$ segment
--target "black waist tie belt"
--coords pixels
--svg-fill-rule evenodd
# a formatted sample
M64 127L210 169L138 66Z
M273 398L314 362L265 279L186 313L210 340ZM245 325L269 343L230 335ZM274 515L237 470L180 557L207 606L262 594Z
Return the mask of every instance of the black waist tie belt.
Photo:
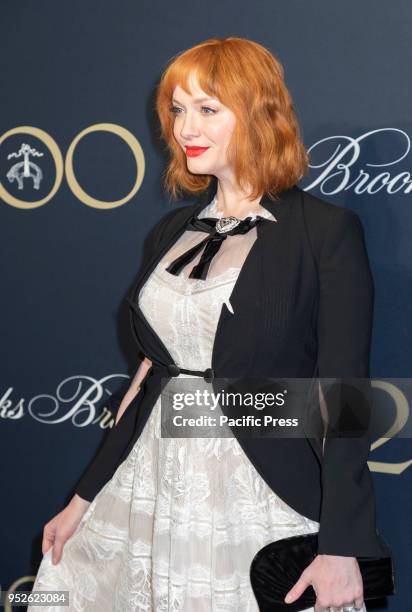
M203 371L201 370L193 370L180 367L173 363L167 365L158 363L153 363L152 367L153 371L153 374L156 374L166 378L171 377L177 377L181 373L189 374L195 376L203 377L206 382L211 382L215 377L215 373L212 368L208 368Z

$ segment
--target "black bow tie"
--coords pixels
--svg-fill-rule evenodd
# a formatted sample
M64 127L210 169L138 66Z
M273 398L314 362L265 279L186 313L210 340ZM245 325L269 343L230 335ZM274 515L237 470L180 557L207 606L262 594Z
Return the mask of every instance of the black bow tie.
M209 236L181 255L169 264L166 270L174 275L178 275L184 266L196 257L196 256L205 245L205 248L198 264L194 266L188 277L205 280L211 261L228 235L242 234L246 233L264 218L257 215L255 218L250 217L240 220L234 216L219 218L205 217L203 218L191 217L186 225L188 230L200 231L209 233Z

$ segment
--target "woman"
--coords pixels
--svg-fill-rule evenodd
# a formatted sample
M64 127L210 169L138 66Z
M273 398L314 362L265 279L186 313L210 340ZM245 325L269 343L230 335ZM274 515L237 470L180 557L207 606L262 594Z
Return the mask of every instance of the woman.
M356 557L380 555L383 545L375 528L373 491L366 461L369 440L326 440L323 459L321 446L314 439L242 439L234 437L161 437L160 393L165 394L171 379L191 378L208 384L216 377L263 376L311 377L317 362L319 376L368 376L373 289L360 220L354 213L304 193L295 184L308 171L308 161L280 63L262 45L240 38L210 39L176 57L163 74L156 97L163 137L172 153L165 184L174 197L181 191L206 196L199 204L170 211L151 231L141 273L130 297L132 330L144 357L117 412L116 421L104 445L82 479L70 504L44 527L43 556L33 590L70 590L70 610L227 610L246 611L259 610L250 585L249 570L254 555L266 543L293 535L319 532L319 553L289 593L291 603L312 583L318 597L314 610L364 610L362 581ZM323 245L318 269L307 234L310 227L313 239Z

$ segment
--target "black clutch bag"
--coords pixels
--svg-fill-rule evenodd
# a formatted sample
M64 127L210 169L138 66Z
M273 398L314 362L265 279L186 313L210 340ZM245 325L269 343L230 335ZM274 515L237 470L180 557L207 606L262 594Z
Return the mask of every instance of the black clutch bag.
M250 581L260 612L282 612L291 611L298 612L314 606L316 601L316 594L312 586L308 587L297 600L289 604L285 603L284 599L289 590L293 587L306 567L312 562L317 555L318 544L317 533L312 533L290 537L272 542L258 551L253 559L250 569ZM357 557L358 562L363 581L363 596L364 600L374 599L394 594L394 572L391 556L377 558Z

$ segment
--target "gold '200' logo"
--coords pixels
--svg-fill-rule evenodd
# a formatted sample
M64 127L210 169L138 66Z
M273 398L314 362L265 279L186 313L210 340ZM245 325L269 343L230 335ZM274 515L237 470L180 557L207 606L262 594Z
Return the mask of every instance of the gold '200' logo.
M134 135L123 127L110 123L99 123L86 128L75 137L68 148L65 161L56 142L46 131L30 126L19 126L8 131L0 137L0 145L8 138L17 134L26 134L38 138L48 149L54 161L55 167L55 180L50 192L43 198L36 201L27 202L12 195L5 188L0 181L0 198L12 206L22 209L33 209L43 205L53 198L60 186L64 171L69 186L74 195L82 202L88 206L99 209L107 209L119 207L127 202L137 193L143 180L145 169L145 162L142 147ZM135 182L130 192L124 197L112 202L103 201L92 197L82 188L76 178L73 167L73 155L79 141L88 134L96 131L104 131L113 133L125 141L130 148L135 159L137 170ZM24 161L18 165L24 166ZM26 169L28 164L26 159ZM21 154L26 153L22 150Z

